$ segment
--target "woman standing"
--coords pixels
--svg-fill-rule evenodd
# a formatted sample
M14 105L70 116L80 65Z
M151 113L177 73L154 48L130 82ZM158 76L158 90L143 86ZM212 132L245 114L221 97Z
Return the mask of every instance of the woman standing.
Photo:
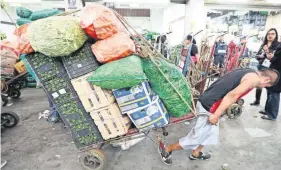
M256 57L259 62L259 64L258 69L260 70L266 68L267 68L271 65L266 65L269 56L266 55L270 54L277 49L279 45L278 38L278 33L276 29L274 28L270 28L272 29L269 29L264 40L264 41L259 50ZM262 92L262 89L256 89L256 100L252 103L251 104L252 106L256 106L260 104L260 100ZM275 62L271 63L272 64ZM262 110L261 112L263 112Z

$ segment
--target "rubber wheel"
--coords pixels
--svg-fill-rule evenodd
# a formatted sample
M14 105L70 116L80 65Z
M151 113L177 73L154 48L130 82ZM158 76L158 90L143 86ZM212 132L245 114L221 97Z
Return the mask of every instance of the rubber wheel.
M245 101L243 100L245 99L239 99L237 102L238 105L243 106Z
M16 113L12 112L8 112L4 113L1 113L1 125L3 121L4 122L7 122L2 125L2 126L6 128L11 128L17 125L19 121L19 117Z
M232 106L228 108L227 113L227 114L230 119L234 119L238 117L242 114L242 107L241 106L237 104L233 104Z
M84 170L104 170L105 166L107 162L104 152L98 149L94 149L87 151L83 153L83 155L79 157L79 161Z
M11 93L10 97L14 99L16 99L20 97L21 95L21 94L20 90L16 89L14 89Z
M2 102L2 106L6 106L8 102L8 97L4 96L1 96L3 104Z

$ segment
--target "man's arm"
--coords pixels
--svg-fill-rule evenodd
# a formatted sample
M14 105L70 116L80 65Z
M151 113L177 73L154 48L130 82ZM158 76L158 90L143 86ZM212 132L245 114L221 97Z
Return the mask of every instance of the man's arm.
M238 86L234 89L225 95L220 105L215 112L210 118L210 122L213 124L216 124L220 116L233 104L238 100L241 95L243 95L243 94L256 86L257 81L256 76L258 75L252 75L247 77L250 77L246 79L241 82L239 86Z

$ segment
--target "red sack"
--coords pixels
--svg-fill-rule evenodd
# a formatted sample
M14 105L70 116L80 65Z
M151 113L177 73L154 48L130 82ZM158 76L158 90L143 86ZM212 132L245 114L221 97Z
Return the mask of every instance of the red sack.
M34 52L34 50L31 46L30 41L28 39L28 27L29 25L27 24L25 24L21 26L20 27L15 29L14 34L15 35L18 37L16 44L16 49L22 54L29 54Z
M135 52L135 45L134 43L127 34L123 33L117 33L119 34L114 34L114 35L104 40L101 40L92 45L92 50L97 59L100 63L106 63L123 58L130 55Z
M97 39L105 39L109 37L118 32L126 32L124 27L117 18L113 12L113 11L106 7L102 5L96 4L89 4L81 10L81 12L80 19L81 17L80 24L81 28L91 37Z

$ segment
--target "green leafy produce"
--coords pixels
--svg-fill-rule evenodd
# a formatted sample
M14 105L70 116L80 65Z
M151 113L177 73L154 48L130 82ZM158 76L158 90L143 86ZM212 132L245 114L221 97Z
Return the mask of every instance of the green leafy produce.
M16 24L19 26L29 23L33 22L29 19L25 18L19 18L16 20Z
M17 17L18 16L22 18L29 18L33 12L29 9L24 7L17 7L16 10Z
M63 65L55 58L48 57L41 53L37 52L35 53L34 53L26 55L26 58L34 71L40 80L41 81L46 81L51 79L55 77L59 74L63 73L64 71Z
M54 104L58 104L60 105L65 103L76 97L73 93L74 89L73 91L71 84L70 86L70 82L66 82L68 81L66 79L64 75L64 77L56 77L49 81L45 82L43 82L44 89L49 93L53 100Z
M78 148L87 146L103 141L103 140L100 133L97 128L93 122L93 121L89 115L82 107L82 105L77 103L77 101L73 100L68 102L61 105L56 105L56 109L61 117L68 126L71 132L73 140Z
M147 78L144 73L143 71L142 62L140 58L137 56L133 55L119 60L108 63L101 66L88 78L88 81L93 84L101 87L107 89L117 89L135 86L136 85L146 80Z
M35 11L30 15L30 19L33 21L40 19L45 18L56 15L62 13L60 10L56 9L43 9L45 10Z
M83 31L80 27L77 19L73 17L63 16L54 16L56 17L51 17L35 21L30 24L29 29L30 36L29 38L31 45L35 51L38 51L48 56L55 57L61 56L65 56L69 55L80 48L84 43L87 39L87 37Z
M172 116L179 117L183 116L189 113L191 107L189 108L188 106L192 106L191 103L191 95L189 87L186 81L186 79L183 75L178 69L177 67L169 63L164 60L159 58L154 59L157 65L160 69L166 76L170 82L168 82L158 69L154 63L150 60L144 60L144 70L150 82L152 90L157 94L158 94L161 99L164 103L168 111ZM179 92L182 95L183 99L181 99L179 95L170 83L174 86Z
M66 120L70 127L74 126L78 124L80 124L86 121L87 120L84 115L84 114L88 114L78 106L76 101L70 101L68 102L58 106L57 109L60 114L60 115L64 115L65 118L66 116Z

